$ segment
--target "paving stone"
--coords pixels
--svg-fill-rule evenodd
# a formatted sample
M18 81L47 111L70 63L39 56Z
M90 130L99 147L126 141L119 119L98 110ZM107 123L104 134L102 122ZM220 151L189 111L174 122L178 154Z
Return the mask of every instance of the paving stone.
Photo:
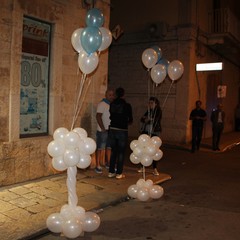
M47 198L43 200L39 200L39 204L42 205L48 206L49 207L53 207L57 205L61 205L61 201L58 201L54 199Z
M17 187L11 188L9 191L13 192L20 195L25 194L30 192L30 190L29 189L24 187L25 186L19 186Z
M0 209L0 213L3 213L10 210L15 209L18 207L13 204L0 200L0 207L1 205Z
M21 208L17 208L6 212L5 211L5 215L12 219L16 219L15 220L27 218L32 214L30 213L26 210Z
M40 195L38 195L38 194L34 192L29 192L31 193L24 194L22 197L29 199L44 199L47 197Z
M19 195L14 193L7 190L6 191L0 192L0 200L9 201L13 199L15 199L19 197Z
M24 198L25 197L20 197L17 199L11 200L10 203L16 206L23 208L25 208L29 206L35 205L37 204L36 200Z
M38 204L34 205L24 208L31 213L35 213L34 214L36 213L43 212L46 210L47 206L43 204Z

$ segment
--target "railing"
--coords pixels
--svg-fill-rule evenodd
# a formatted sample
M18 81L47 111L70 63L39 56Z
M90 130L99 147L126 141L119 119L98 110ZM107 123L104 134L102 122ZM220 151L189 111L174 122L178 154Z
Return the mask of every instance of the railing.
M239 41L240 39L240 25L239 21L232 12L227 8L222 9L216 10L210 13L209 14L209 33L215 33L219 34L228 33L232 35L234 37Z

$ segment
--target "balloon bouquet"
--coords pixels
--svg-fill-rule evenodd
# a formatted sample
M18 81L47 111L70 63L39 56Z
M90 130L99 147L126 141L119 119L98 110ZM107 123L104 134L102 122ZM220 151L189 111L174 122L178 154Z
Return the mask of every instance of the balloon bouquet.
M150 198L156 199L161 197L163 194L163 188L158 185L154 185L152 180L148 179L147 181L145 178L145 168L152 164L153 160L158 161L162 158L163 154L162 150L160 149L162 142L160 138L156 136L151 137L146 134L141 134L137 140L132 140L130 144L130 148L133 152L130 155L130 159L132 163L137 164L141 163L143 166L143 178L139 179L136 184L131 185L128 189L128 195L133 198L136 198L141 201L146 201Z
M53 135L53 139L48 145L47 150L52 159L52 164L53 168L59 171L67 170L67 180L66 182L68 190L68 204L65 204L61 209L59 213L53 213L47 218L46 223L49 230L55 233L62 233L68 238L75 238L86 232L91 232L96 230L100 225L100 218L95 212L87 211L82 207L77 205L78 203L78 198L76 192L76 182L77 168L84 169L90 166L91 162L91 155L96 151L96 144L94 140L88 136L86 130L80 127L74 128L75 122L81 109L82 103L86 93L86 87L84 92L85 80L87 79L87 75L94 71L98 65L100 52L108 48L112 40L112 36L110 31L102 26L104 21L103 15L99 9L94 8L87 11L86 21L87 27L78 29L73 32L71 39L72 46L79 53L78 62L79 67L83 74L80 84L78 96L77 96L74 108L74 114L70 132L67 128L61 127L55 130ZM90 80L87 85L89 86Z

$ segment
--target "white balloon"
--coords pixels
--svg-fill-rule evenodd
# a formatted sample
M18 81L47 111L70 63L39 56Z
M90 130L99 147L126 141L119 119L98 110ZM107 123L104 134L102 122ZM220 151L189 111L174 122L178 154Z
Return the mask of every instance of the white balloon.
M149 156L150 156L150 157L155 155L158 149L155 145L150 142L150 143L146 145L144 149L144 153Z
M157 136L153 136L152 138L151 136L151 141L157 148L161 147L162 143L162 140Z
M85 215L85 219L83 223L83 230L87 232L92 232L96 230L100 225L100 218L96 213L92 212L86 212Z
M50 156L55 157L61 156L64 152L65 150L65 146L63 141L59 139L58 139L51 141L48 145L47 150Z
M133 152L134 148L136 148L138 145L138 140L132 140L130 144L130 148Z
M68 129L67 129L63 127L59 127L61 128L57 128L54 132L53 137L54 140L58 139L62 139L63 141L64 136L69 132Z
M141 157L143 153L143 147L139 146L135 147L133 150L133 154L137 157Z
M91 138L88 137L83 140L85 141L80 141L79 145L79 149L81 153L82 154L89 155L94 153L96 149L96 142Z
M61 215L59 214L61 213L54 213L50 215L49 215L46 221L46 224L48 228L51 232L57 233L61 233L62 231L63 219Z
M129 186L127 191L128 195L132 198L137 198L137 196L138 188L136 184L132 184L134 185Z
M168 72L169 78L173 81L174 81L180 78L182 75L184 71L184 67L182 63L178 60L175 60L171 62L168 67Z
M138 141L140 145L144 145L150 141L150 136L146 134L142 134L138 137Z
M71 42L73 47L78 53L82 50L83 50L80 37L81 37L81 35L83 28L79 28L75 30L72 34L71 38Z
M135 164L139 164L140 162L140 158L135 155L133 154L135 153L131 153L130 156L130 161Z
M62 206L60 212L61 215L64 220L66 220L72 218L74 215L74 208L71 206L67 204L66 204Z
M141 158L141 164L146 167L147 167L151 165L153 160L152 159L150 156L144 154Z
M75 217L82 221L84 221L85 217L85 214L86 212L84 208L80 206L78 206L75 208L74 215Z
M153 67L157 62L158 58L158 55L156 51L151 48L147 48L142 54L142 61L145 67L147 67L149 69Z
M101 31L102 35L102 42L98 50L101 51L102 51L108 48L110 45L112 41L112 34L110 30L106 28L102 27L100 27L99 30Z
M157 161L161 159L163 157L163 153L161 149L158 149L154 156L153 155L153 160Z
M80 156L79 160L77 164L77 167L81 169L85 169L91 165L91 156L89 155L80 154Z
M142 187L138 189L137 198L141 201L145 201L149 200L150 196L147 188L146 187Z
M78 161L79 161L80 155L78 150L75 150L67 149L64 154L64 155L63 159L65 163L68 167L72 167L77 165Z
M76 128L75 129L74 127L73 132L75 132L79 135L81 139L85 139L88 135L86 130L82 128L78 127Z
M78 134L76 132L70 131L72 132L67 133L64 138L64 143L67 149L68 148L74 148L78 147L79 141L80 143L80 138Z
M153 186L153 181L150 179L148 179L148 181L147 179L143 185L145 187L149 189L149 188Z
M52 164L53 168L57 170L58 171L62 171L66 170L68 166L66 165L63 159L63 156L60 156L52 158Z
M144 186L145 182L145 180L141 178L141 179L138 180L136 184L138 188L140 188Z
M164 192L163 188L161 186L157 185L152 185L154 186L150 187L149 192L150 197L154 199L158 199L158 198L162 197L162 196Z
M74 218L68 219L68 220L64 222L62 231L64 235L68 238L75 238L79 236L82 232L83 230L81 221L80 221L77 219L73 217Z
M99 62L99 58L97 53L96 52L89 54L83 50L79 52L78 63L80 69L83 73L88 74L94 71L97 67Z
M156 65L152 67L151 72L151 77L154 83L155 82L157 84L159 84L163 82L166 77L167 73L166 68L164 65L160 64L156 64Z

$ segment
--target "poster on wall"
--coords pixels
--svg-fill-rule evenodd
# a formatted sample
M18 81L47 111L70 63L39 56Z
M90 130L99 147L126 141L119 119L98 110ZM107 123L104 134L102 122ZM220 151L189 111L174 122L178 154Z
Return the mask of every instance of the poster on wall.
M42 21L26 17L24 17L23 22L22 54L21 63L21 73L20 96L20 137L29 137L47 135L48 133L48 98L49 92L48 88L49 84L50 41L51 29L51 25Z

